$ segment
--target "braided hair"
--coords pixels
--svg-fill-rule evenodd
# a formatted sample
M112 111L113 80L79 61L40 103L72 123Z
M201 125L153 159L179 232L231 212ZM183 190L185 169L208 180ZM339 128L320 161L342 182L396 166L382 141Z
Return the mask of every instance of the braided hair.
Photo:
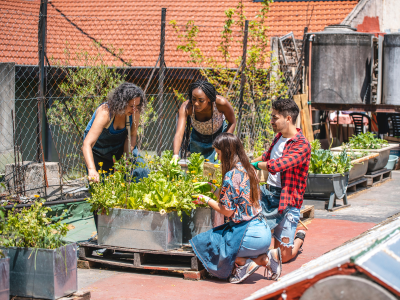
M213 133L214 135L213 126L213 114L214 110L213 103L216 102L216 97L218 94L215 88L212 84L205 80L200 79L195 82L190 84L188 92L189 101L192 105L192 94L194 90L198 88L202 90L207 97L211 102L212 106L212 142L213 140ZM181 150L180 152L184 154L182 158L186 158L186 154L189 144L191 129L192 129L190 116L187 116L186 129L185 127L184 139L182 143Z

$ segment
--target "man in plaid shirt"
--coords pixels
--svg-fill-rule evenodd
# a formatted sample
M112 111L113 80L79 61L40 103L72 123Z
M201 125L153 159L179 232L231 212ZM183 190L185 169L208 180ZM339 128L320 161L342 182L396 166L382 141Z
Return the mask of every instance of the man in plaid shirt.
M299 112L299 108L293 100L289 99L280 99L272 102L272 111L271 122L274 132L278 133L274 139L269 149L260 157L253 160L252 164L256 169L269 171L267 183L269 188L265 185L261 187L262 195L261 203L264 215L271 230L274 228L275 248L280 248L282 255L282 261L287 262L297 255L298 251L304 242L305 232L301 230L295 236L296 230L300 217L300 209L302 205L306 184L311 154L311 148L309 143L300 130L295 125Z

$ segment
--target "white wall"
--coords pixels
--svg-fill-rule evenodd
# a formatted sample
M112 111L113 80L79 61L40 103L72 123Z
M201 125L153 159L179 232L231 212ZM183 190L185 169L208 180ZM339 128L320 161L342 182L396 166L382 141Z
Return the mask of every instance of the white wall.
M400 32L400 0L361 0L353 10L346 18L342 23L357 28L357 26L364 23L366 17L374 18L375 17L379 17L379 24L380 32L384 32L388 33L392 32Z

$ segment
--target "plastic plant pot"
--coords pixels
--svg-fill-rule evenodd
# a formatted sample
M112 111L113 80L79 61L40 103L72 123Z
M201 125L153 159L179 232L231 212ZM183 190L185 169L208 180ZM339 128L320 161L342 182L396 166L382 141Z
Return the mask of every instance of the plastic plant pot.
M399 158L398 156L393 155L389 155L389 159L387 164L386 164L385 168L389 170L393 170L395 166L396 165Z
M0 261L0 300L9 300L10 298L10 277L9 262L9 258L7 257L5 258L1 258Z

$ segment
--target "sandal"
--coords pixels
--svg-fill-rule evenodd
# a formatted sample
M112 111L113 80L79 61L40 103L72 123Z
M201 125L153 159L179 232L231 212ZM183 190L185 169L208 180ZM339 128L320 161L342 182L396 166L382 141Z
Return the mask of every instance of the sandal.
M265 267L264 277L267 277L267 279L276 280L280 277L282 269L282 263L281 252L280 247L276 249L271 250L268 252L268 256L269 260L268 263ZM272 255L272 253L274 253L277 252L276 255ZM277 261L274 257L277 256ZM267 272L268 276L265 276Z

